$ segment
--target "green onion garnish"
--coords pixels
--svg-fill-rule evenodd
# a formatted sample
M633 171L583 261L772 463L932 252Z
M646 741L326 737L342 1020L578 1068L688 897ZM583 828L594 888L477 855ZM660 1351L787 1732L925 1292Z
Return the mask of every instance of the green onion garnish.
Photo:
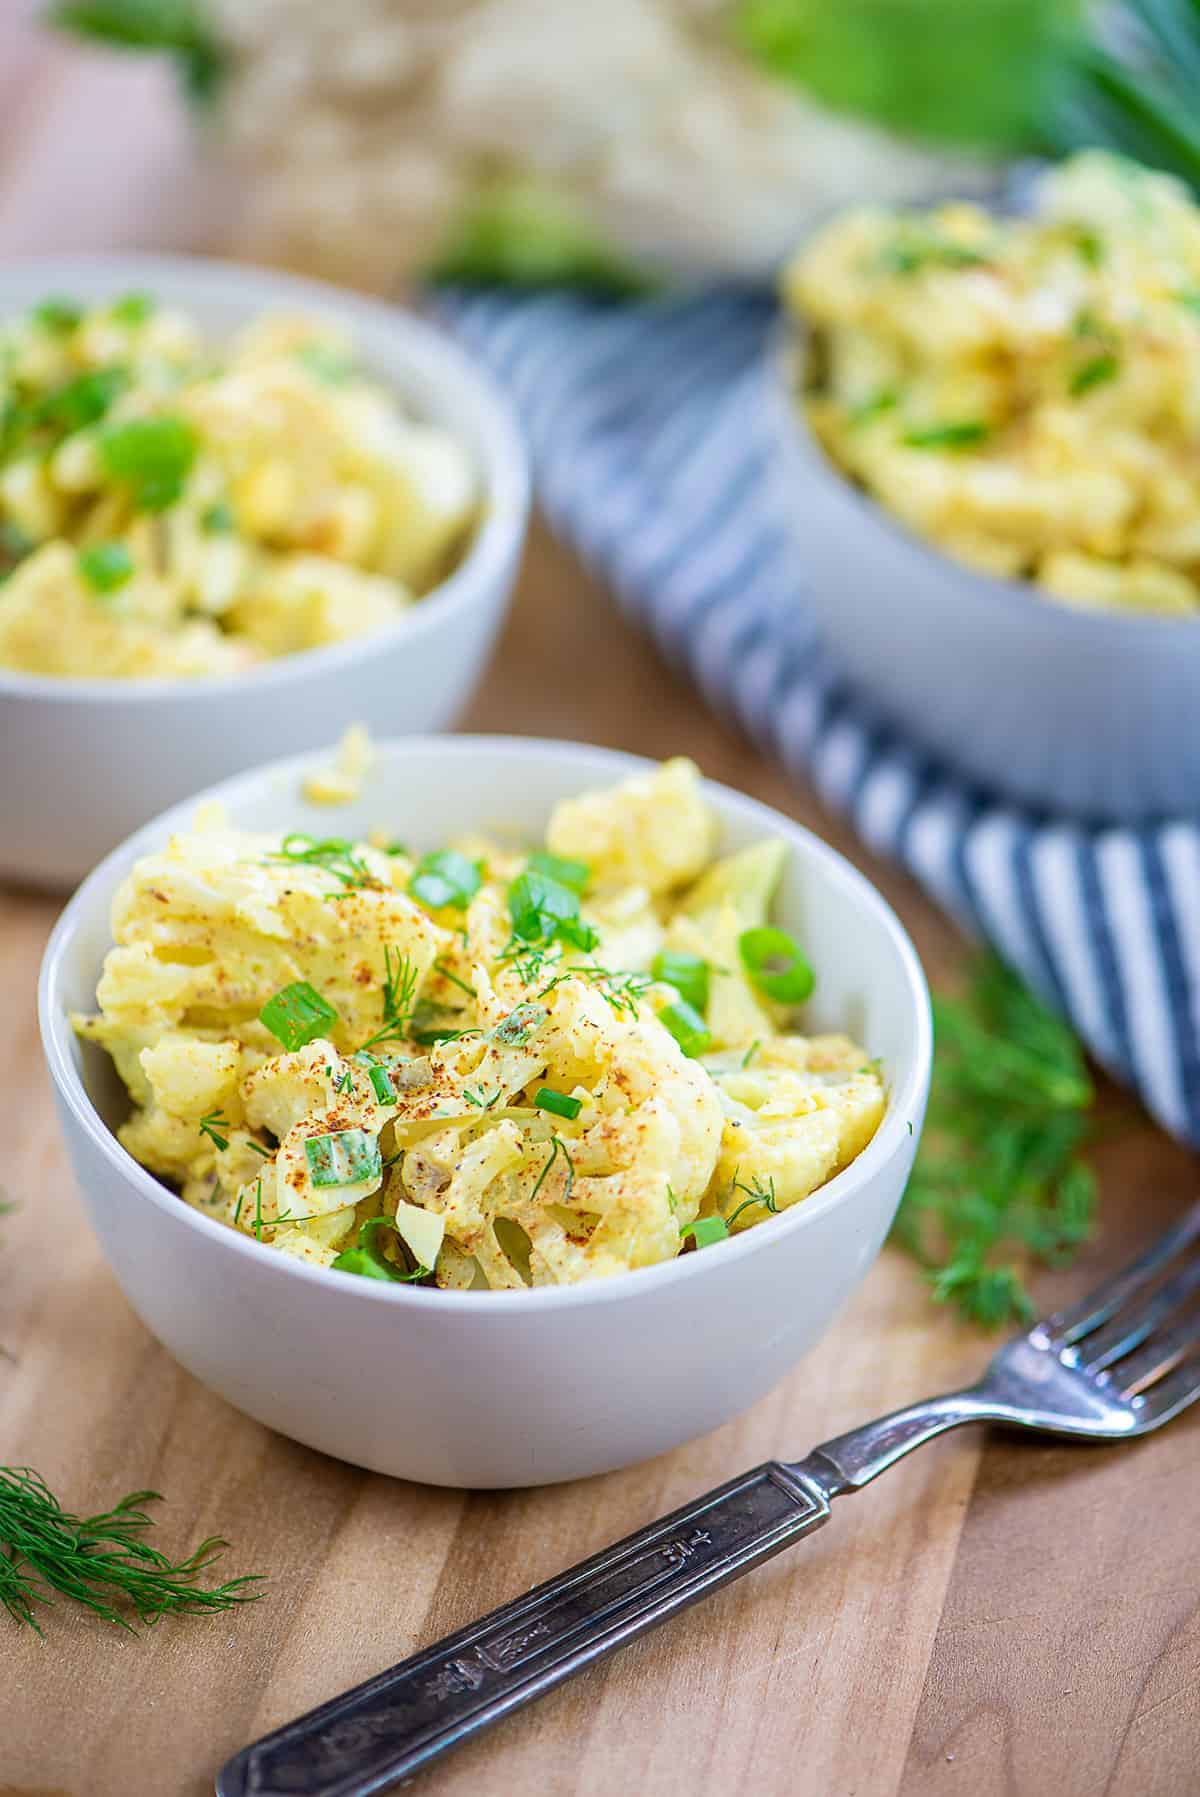
M156 309L156 302L152 296L143 292L131 292L117 299L109 308L109 315L112 320L125 325L136 326L145 322Z
M751 983L768 998L783 1004L800 1004L810 997L815 985L815 973L794 938L787 932L770 925L744 931L739 938L739 954Z
M597 933L580 919L580 902L578 892L554 878L537 870L527 869L509 885L508 902L514 935L525 942L544 942L558 939L584 951L594 948L599 940Z
M1119 371L1119 361L1116 355L1106 352L1094 357L1075 370L1069 382L1069 391L1074 396L1080 395L1115 378Z
M49 392L32 409L29 420L33 426L49 428L56 437L63 437L100 421L129 383L129 374L123 368L111 367L96 370L77 376Z
M551 1088L541 1087L534 1098L535 1107L546 1112L571 1120L577 1118L582 1108L582 1100Z
M96 593L106 595L119 589L130 579L134 571L134 562L129 550L121 543L114 542L95 545L80 552L77 563L80 574Z
M368 1180L382 1178L382 1159L377 1135L357 1127L310 1137L305 1140L305 1154L313 1187L340 1187L356 1185Z
M366 1052L361 1051L353 1057L356 1062L365 1066L376 1098L381 1104L392 1105L395 1101L395 1092L388 1069Z
M666 1006L658 1013L659 1019L674 1038L686 1056L696 1058L707 1050L711 1042L711 1034L702 1015L682 997L673 1003Z
M419 1265L411 1274L402 1274L388 1262L378 1244L378 1238L383 1229L398 1233L391 1218L380 1216L366 1220L360 1227L356 1247L342 1252L331 1264L334 1269L380 1280L403 1283L416 1281L428 1277L431 1269Z
M181 417L168 415L156 418L133 419L105 430L99 441L100 458L108 474L128 485L135 508L148 511L162 511L178 501L198 452L198 439L191 425Z
M35 324L53 335L64 336L71 334L77 327L84 315L83 308L73 301L53 295L33 308L31 316Z
M531 853L528 859L528 868L581 893L585 890L591 875L591 870L588 864L580 861L557 856L546 851L539 850Z
M697 1219L680 1230L681 1242L691 1236L694 1240L698 1250L728 1238L729 1232L724 1220L718 1216L709 1216Z
M325 1034L329 1026L338 1020L338 1012L306 981L297 981L278 991L259 1012L260 1020L288 1051L294 1051Z
M670 985L698 1012L703 1014L707 1007L709 994L709 963L702 958L664 949L655 956L652 965L654 979Z
M482 870L480 864L471 861L455 850L433 851L421 857L409 882L409 893L431 909L455 908L463 910L478 891L482 882Z
M208 534L226 534L235 530L235 517L231 507L227 501L217 501L205 508L201 516L202 527Z
M969 420L909 429L903 434L902 442L909 447L933 449L964 449L983 443L990 435L990 426L983 421Z

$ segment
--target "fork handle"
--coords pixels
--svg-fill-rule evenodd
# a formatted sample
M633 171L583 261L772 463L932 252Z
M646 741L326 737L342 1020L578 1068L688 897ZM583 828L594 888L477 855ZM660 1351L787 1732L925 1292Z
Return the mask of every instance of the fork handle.
M242 1751L220 1772L217 1797L370 1797L515 1709L550 1690L586 1666L765 1560L828 1520L829 1498L819 1478L795 1467L769 1462L694 1501Z

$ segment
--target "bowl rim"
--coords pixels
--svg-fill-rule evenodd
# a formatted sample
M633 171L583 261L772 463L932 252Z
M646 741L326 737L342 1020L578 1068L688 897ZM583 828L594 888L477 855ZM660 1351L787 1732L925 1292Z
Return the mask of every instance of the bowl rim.
M890 551L924 563L932 579L956 578L983 605L1005 608L1021 623L1080 637L1112 638L1115 646L1127 645L1130 639L1152 638L1154 649L1163 647L1165 629L1200 628L1200 613L1187 617L1073 605L1045 592L1034 581L990 575L944 552L905 523L841 469L818 441L799 398L797 376L810 334L807 321L784 309L769 331L765 351L767 384L777 441L790 456L803 456L812 478L823 479L840 490L865 528L874 528L890 539Z
M108 678L40 675L0 667L0 698L139 705L198 704L210 699L247 696L307 678L335 677L362 659L452 625L452 619L500 577L524 535L531 503L532 479L528 453L512 406L490 374L440 326L414 311L378 297L260 265L189 254L132 251L13 259L0 266L0 315L5 315L4 291L8 283L35 279L50 291L83 281L110 280L115 291L134 282L152 289L156 282L194 282L198 289L242 287L245 291L247 319L272 306L292 306L345 323L393 333L406 361L432 371L435 384L452 398L469 393L478 424L477 472L484 500L484 511L464 555L452 571L397 620L371 635L278 657L241 672L187 677ZM381 383L399 393L395 376L383 376Z
M119 866L130 865L168 832L186 823L198 803L218 798L234 804L244 792L303 778L323 751L292 756L237 775L169 809L130 836L100 863L73 895L57 921L45 949L38 982L38 1015L44 1055L58 1096L85 1135L127 1184L187 1227L198 1229L232 1253L250 1254L278 1276L315 1281L328 1292L331 1275L345 1292L352 1282L361 1300L444 1312L519 1317L532 1311L624 1301L763 1251L782 1234L795 1234L836 1206L847 1203L917 1135L931 1073L933 1037L930 997L921 963L904 926L877 888L844 856L803 825L722 783L703 779L704 792L720 819L731 812L786 840L790 853L809 856L836 890L863 906L888 939L905 981L914 1024L915 1047L910 1064L890 1088L884 1118L871 1141L847 1168L763 1229L747 1230L722 1243L718 1267L697 1253L578 1285L537 1287L516 1292L459 1292L369 1281L286 1256L194 1210L129 1155L94 1106L67 1045L70 1040L60 988L62 966L78 931L94 917L97 891ZM552 755L580 764L580 789L607 774L625 777L660 765L651 759L618 750L561 740L480 734L445 737L421 736L385 739L376 744L381 759L434 750L464 759L502 755L532 762Z

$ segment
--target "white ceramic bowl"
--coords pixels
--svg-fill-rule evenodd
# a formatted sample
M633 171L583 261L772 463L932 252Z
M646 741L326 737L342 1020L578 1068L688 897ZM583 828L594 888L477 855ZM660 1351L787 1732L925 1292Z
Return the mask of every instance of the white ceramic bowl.
M466 702L504 615L524 537L531 490L526 455L507 406L487 376L434 327L391 306L287 275L180 256L121 255L65 261L30 260L0 267L0 317L12 315L50 293L65 293L90 304L129 290L144 290L189 311L208 334L221 339L266 310L284 309L332 319L352 332L368 370L422 416L451 430L469 449L479 468L485 512L472 544L454 572L391 629L366 638L281 659L245 675L184 681L58 680L0 670L0 876L57 886L73 884L144 820L204 786L265 760L327 744L355 721L382 735L437 730L451 723Z
M812 1198L763 1226L669 1264L580 1287L466 1294L386 1285L304 1265L198 1214L133 1161L111 1133L129 1107L106 1055L75 1040L67 1013L93 1007L114 890L137 857L189 822L190 803L141 830L98 868L67 906L46 951L40 986L40 1022L62 1126L91 1222L118 1281L141 1319L187 1369L242 1410L298 1440L359 1465L424 1482L465 1487L506 1487L574 1478L639 1460L713 1428L760 1397L817 1339L879 1251L909 1172L923 1118L932 1051L928 996L916 954L896 917L865 879L831 849L781 815L719 786L708 786L726 849L781 835L790 851L777 914L802 939L819 975L810 1024L851 1030L882 1061L891 1090L885 1122L861 1157ZM614 781L647 764L612 752L548 741L458 737L387 742L359 802L337 813L339 833L354 834L382 822L420 849L455 833L498 824L536 838L558 798ZM253 772L216 789L238 826L313 830L313 811L299 796L305 757ZM806 1440L803 1412L794 1417L794 1442Z
M1200 621L1078 609L1041 596L1032 583L988 577L956 562L909 531L840 471L813 437L796 396L800 351L790 331L777 335L765 367L765 401L771 445L770 483L778 515L795 537L799 575L828 643L852 680L874 699L883 715L951 765L986 786L1026 804L1090 817L1129 820L1200 811Z

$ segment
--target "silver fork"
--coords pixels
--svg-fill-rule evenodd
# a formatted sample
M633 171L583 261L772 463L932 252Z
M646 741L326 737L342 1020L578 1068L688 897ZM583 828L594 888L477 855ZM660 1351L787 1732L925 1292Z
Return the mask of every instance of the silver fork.
M642 1633L763 1562L828 1520L832 1499L859 1490L921 1444L966 1423L989 1423L1096 1441L1126 1440L1158 1429L1200 1395L1200 1204L1135 1262L1076 1305L1039 1322L999 1350L976 1385L899 1411L821 1445L800 1463L769 1462L727 1483L248 1747L226 1765L216 1781L217 1797L371 1797Z

